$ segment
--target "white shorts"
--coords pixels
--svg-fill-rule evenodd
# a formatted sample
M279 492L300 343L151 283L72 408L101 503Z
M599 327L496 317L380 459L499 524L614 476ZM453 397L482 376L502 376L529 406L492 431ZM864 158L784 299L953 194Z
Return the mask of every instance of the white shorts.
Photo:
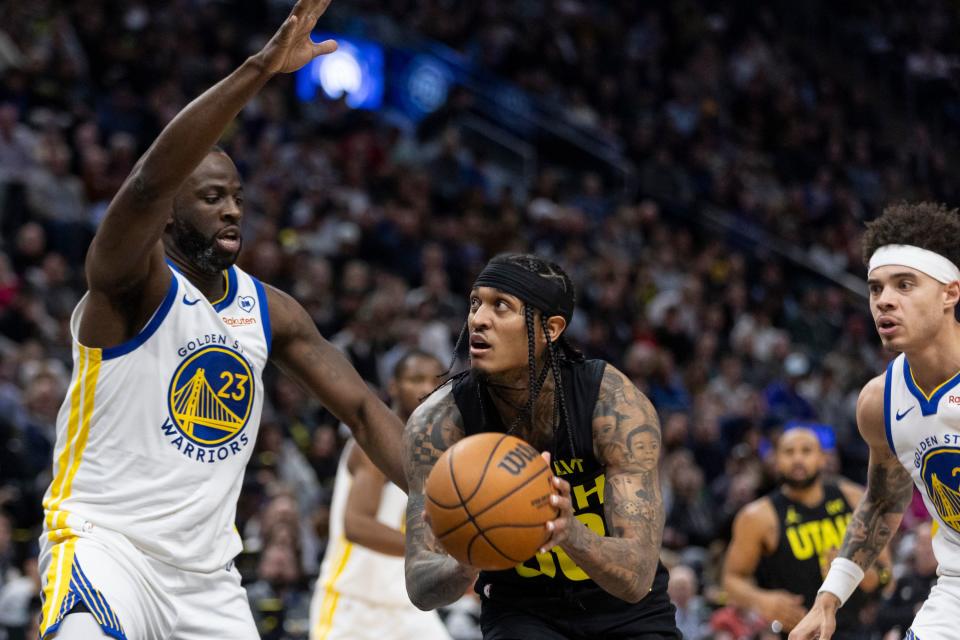
M958 611L960 611L960 576L940 576L923 605L916 615L910 629L905 637L910 640L955 640L958 636Z
M211 573L199 573L182 570L145 556L120 534L85 523L82 532L52 541L45 534L41 542L40 565L43 603L40 636L43 640L56 633L65 615L81 603L93 616L105 634L119 640L208 640L212 638L255 640L259 638L239 573L232 565Z
M310 640L380 640L387 638L394 640L449 640L450 636L436 611L422 611L410 604L406 606L391 606L379 605L324 589L319 588L314 591L310 613Z

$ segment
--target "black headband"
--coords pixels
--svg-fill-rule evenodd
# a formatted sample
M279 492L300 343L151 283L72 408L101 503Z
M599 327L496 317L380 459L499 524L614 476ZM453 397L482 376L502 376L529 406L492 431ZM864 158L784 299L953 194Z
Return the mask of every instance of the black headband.
M572 292L567 292L550 279L545 278L518 265L507 263L492 263L487 265L477 278L473 287L487 286L517 297L526 304L530 305L548 316L560 315L569 323L572 317L574 308L574 297Z

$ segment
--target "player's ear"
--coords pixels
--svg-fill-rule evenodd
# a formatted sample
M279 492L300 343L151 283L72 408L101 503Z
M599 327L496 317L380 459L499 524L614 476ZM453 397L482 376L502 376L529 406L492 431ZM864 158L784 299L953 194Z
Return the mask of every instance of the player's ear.
M181 193L178 191L171 203L169 214L166 221L165 228L165 232L169 232L174 225L176 215L179 205L178 199Z
M548 334L551 342L557 341L567 326L567 321L561 316L555 315L548 318L547 325Z
M956 306L960 301L960 280L954 280L944 286L944 306L947 308L956 308Z

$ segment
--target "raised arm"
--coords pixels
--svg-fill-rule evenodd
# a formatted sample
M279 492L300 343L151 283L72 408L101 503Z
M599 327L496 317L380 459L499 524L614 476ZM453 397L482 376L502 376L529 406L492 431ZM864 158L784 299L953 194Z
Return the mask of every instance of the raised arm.
M352 476L352 480L345 511L344 534L347 540L383 554L400 557L404 555L404 546L403 535L398 528L394 528L380 521L377 516L387 478L372 462L359 446L353 444L348 454L347 465Z
M884 375L870 381L861 392L857 406L857 421L860 432L869 447L868 481L865 494L855 510L846 532L839 556L855 563L865 573L877 558L899 526L913 491L912 478L890 449L885 437L883 406ZM841 602L832 592L820 592L811 611L790 635L790 640L830 640L835 629L835 616Z
M92 243L86 261L86 273L95 306L115 306L126 310L135 304L134 316L152 313L164 295L171 276L164 264L163 248L159 241L171 214L174 196L240 110L274 74L294 71L315 57L335 50L336 44L331 41L315 45L310 39L310 31L331 0L300 0L284 23L262 50L245 61L239 68L195 99L172 120L137 163L111 203ZM126 338L140 328L127 310L127 317L117 318ZM108 332L108 341L115 341L117 332ZM113 319L106 317L97 320L109 322Z
M607 364L593 416L593 436L597 459L605 466L606 484L604 507L610 536L599 536L573 516L569 484L561 479L553 478L560 495L557 503L562 516L548 525L554 533L546 548L557 544L600 586L611 594L628 602L638 602L650 591L657 568L665 518L662 500L658 468L661 439L659 419L651 403L621 372Z
M271 357L280 368L314 396L340 420L350 428L358 443L377 466L397 485L406 491L406 484L401 457L401 444L402 422L375 394L341 353L322 337L313 321L301 305L288 295L271 286L266 286L273 332Z
M410 418L404 431L403 442L403 460L409 488L406 522L406 540L405 571L407 591L412 603L420 609L432 610L458 600L476 578L477 570L461 564L443 550L437 541L424 517L425 500L424 485L431 470L443 452L464 436L463 422L452 396L451 387L447 386L436 392L420 405Z
M745 506L734 519L732 539L728 547L723 566L722 579L729 603L747 609L755 611L767 621L779 620L787 631L792 629L802 618L806 612L803 602L803 596L783 590L764 589L756 585L755 575L761 559L765 552L771 552L776 545L779 534L779 528L773 506L769 498L762 498Z

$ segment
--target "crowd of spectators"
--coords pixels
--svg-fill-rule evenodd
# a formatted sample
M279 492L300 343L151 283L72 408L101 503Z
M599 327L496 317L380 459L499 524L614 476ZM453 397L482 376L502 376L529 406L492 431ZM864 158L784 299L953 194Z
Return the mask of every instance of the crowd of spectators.
M637 170L636 194L609 189L598 174L544 161L525 195L503 187L463 141L454 122L430 135L324 99L306 108L294 100L290 79L276 79L244 110L223 140L245 180L244 269L294 295L370 384L382 390L394 362L414 345L450 360L472 278L488 257L505 250L537 251L563 264L577 286L579 305L569 332L586 353L618 365L654 402L662 420L667 517L663 558L672 569L671 593L689 637L760 637L750 613L725 608L716 570L736 510L772 486L769 452L779 430L792 421L820 425L831 447L831 470L862 482L867 461L853 421L857 391L886 363L863 299L761 247L707 231L697 223L698 213L716 207L801 248L823 274L860 273L859 238L863 224L894 198L960 201L949 175L949 126L960 114L949 80L956 65L955 14L947 2L924 1L922 10L886 1L835 15L813 1L804 8L749 3L528 0L509 3L339 0L346 9L394 21L457 49L477 64L560 106L569 119L618 144ZM70 380L69 314L84 290L82 260L97 223L136 159L178 109L258 47L290 5L283 0L129 2L36 0L0 4L0 638L28 634L37 604L36 544L42 513L39 500L49 481L56 414ZM245 548L238 561L264 638L305 638L310 591L326 541L329 498L344 435L333 417L295 385L271 369L266 380L269 398L236 515ZM895 542L898 581L882 611L868 607L863 628L877 638L907 620L931 578L930 558L922 543L925 513L917 506ZM445 614L460 638L476 634L475 604L467 601ZM883 99L911 78L913 101Z

